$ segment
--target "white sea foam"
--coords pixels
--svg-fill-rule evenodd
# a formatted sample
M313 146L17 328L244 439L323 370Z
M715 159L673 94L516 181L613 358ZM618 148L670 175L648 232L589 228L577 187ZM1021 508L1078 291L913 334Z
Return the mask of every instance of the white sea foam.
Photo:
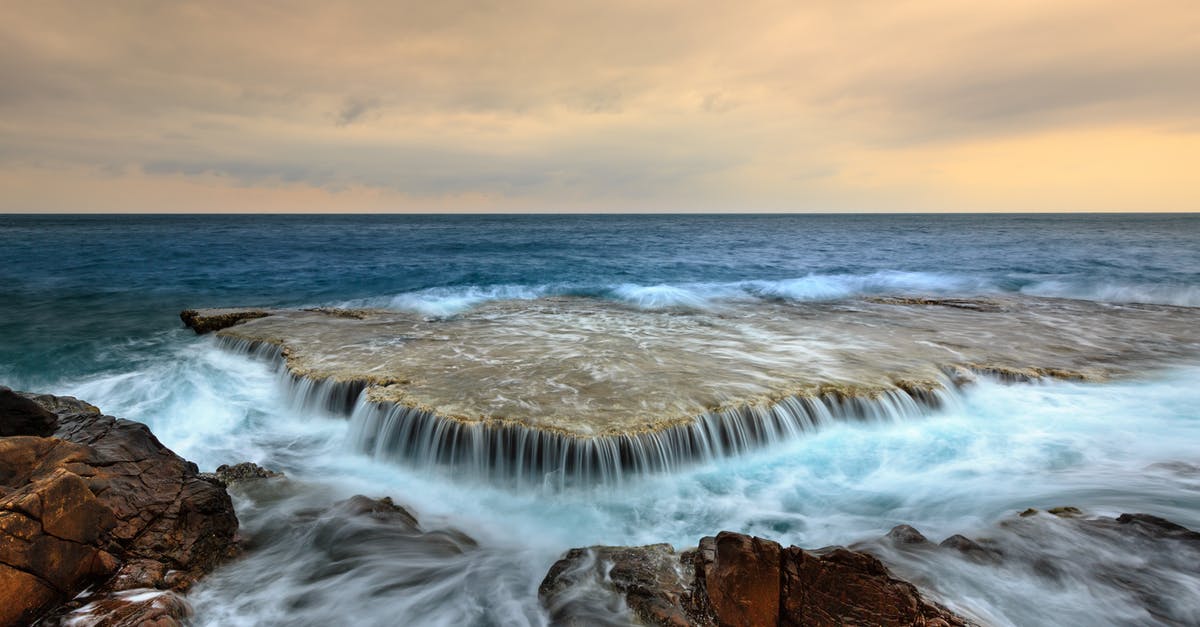
M702 309L708 308L718 299L738 295L738 291L729 285L709 284L696 284L675 286L662 284L645 286L634 284L624 284L612 288L611 292L619 300L643 309L667 309L671 308Z
M388 306L393 309L411 311L432 317L447 317L463 311L483 302L496 300L533 299L543 296L551 290L548 286L538 286L530 287L515 285L498 285L496 286L438 287L397 295L390 300Z
M1057 297L1118 303L1144 303L1195 307L1200 306L1200 286L1190 285L1100 283L1075 280L1035 280L1013 288L1021 281L947 273L883 271L864 274L814 274L786 279L644 284L591 285L562 283L525 286L512 285L439 287L403 293L396 296L338 303L342 306L379 307L415 312L432 317L453 316L489 301L519 299L529 300L551 295L578 294L608 297L642 309L712 309L726 302L760 299L802 302L835 300L873 295L918 296L984 296L1016 291L1027 295Z
M1200 286L1177 284L1141 285L1122 283L1106 284L1102 283L1056 280L1047 280L1034 283L1022 288L1021 292L1029 295L1070 298L1100 301L1104 302L1158 304L1192 307L1200 307Z
M897 523L913 524L935 541L955 533L996 536L995 523L1027 507L1079 506L1098 515L1143 510L1200 529L1200 473L1189 471L1200 436L1200 369L1182 369L1158 378L1106 385L1061 383L1005 386L984 381L967 393L963 405L918 421L840 424L771 448L609 488L515 490L428 468L392 465L357 454L346 443L348 422L291 406L268 364L225 353L203 339L188 343L169 359L138 372L92 380L53 391L80 395L111 413L149 422L164 442L207 468L248 458L287 472L299 486L290 496L238 497L239 515L254 547L246 556L213 574L191 597L199 624L322 624L352 617L357 624L385 626L404 614L420 613L425 624L544 624L535 589L552 561L568 547L670 541L683 548L723 528L810 547L876 538ZM964 611L999 625L1033 624L1049 613L1096 625L1149 621L1136 600L1085 570L1050 585L1031 569L996 569L943 560L901 562L899 566ZM376 536L362 547L334 513L311 515L354 493L389 495L414 510L425 530L458 527L480 542L460 555L441 558L409 540ZM1137 559L1115 549L1103 555L1071 535L1048 535L1057 558L1093 566L1100 560ZM1170 572L1177 582L1191 582L1190 574ZM405 577L412 563L422 578Z

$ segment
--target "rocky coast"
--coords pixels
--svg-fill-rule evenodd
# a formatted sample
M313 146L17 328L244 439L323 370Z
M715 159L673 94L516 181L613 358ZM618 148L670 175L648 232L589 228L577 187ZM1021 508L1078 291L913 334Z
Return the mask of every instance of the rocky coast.
M221 482L202 477L196 466L164 447L145 425L104 415L96 407L73 398L18 393L0 386L0 625L22 625L38 621L43 625L178 625L191 611L182 596L200 577L237 553L237 521L230 498Z
M1185 574L1200 560L1200 534L1150 514L1092 515L1071 506L1042 511L1028 509L1000 522L991 532L973 539L956 533L937 543L904 524L882 537L844 547L804 549L741 533L720 532L681 552L666 544L627 547L599 546L569 550L548 570L537 592L549 622L556 625L868 625L939 627L989 624L988 616L976 613L971 600L946 597L942 580L930 579L922 565L939 564L939 573L953 573L956 568L987 569L1000 582L1013 570L1032 573L1050 587L1063 580L1091 579L1094 590L1132 597L1156 621L1188 625L1198 618ZM304 487L251 462L222 467L207 475L163 446L144 425L104 415L99 409L75 398L28 394L0 389L0 625L182 625L192 612L185 593L208 572L256 545L242 540L228 490L279 499ZM451 527L425 527L412 512L392 500L358 495L321 509L301 511L278 523L314 536L341 571L392 554L412 582L423 581L426 569L444 570L463 554L481 549L477 540ZM394 579L397 590L411 584Z

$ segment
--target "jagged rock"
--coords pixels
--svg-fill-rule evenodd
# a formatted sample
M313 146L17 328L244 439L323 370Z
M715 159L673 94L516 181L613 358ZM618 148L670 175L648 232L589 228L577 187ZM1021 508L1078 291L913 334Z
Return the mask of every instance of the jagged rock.
M704 599L694 596L694 551L678 555L668 543L636 547L598 547L572 549L552 567L539 588L539 598L550 612L553 623L557 625L593 625L621 615L620 607L612 607L602 595L585 594L592 582L603 580L624 595L625 601L633 615L646 624L683 627L689 625L714 625L715 621Z
M966 556L981 560L986 558L993 557L993 553L975 541L960 534L955 534L945 539L939 544L939 548L954 550Z
M595 593L584 598L576 589L605 589L623 599L636 618L645 624L673 626L814 625L867 625L945 627L970 625L966 620L923 598L914 586L892 577L880 561L870 555L841 548L812 552L741 534L725 532L701 540L698 550L676 554L669 545L572 549L552 567L538 590L540 598L558 624L587 624L596 609ZM591 608L580 600L591 601Z
M243 462L233 465L220 465L211 476L226 486L237 483L286 476L282 473L270 470L262 467L252 462Z
M171 591L150 589L135 589L115 593L86 604L64 617L63 622L68 625L103 625L107 627L182 627L184 620L192 615L192 609L183 597Z
M119 591L134 588L170 588L182 591L234 551L237 522L226 490L199 477L195 466L164 447L144 425L103 415L94 407L76 399L18 394L0 389L0 423L13 424L33 415L35 427L47 423L29 404L50 413L57 428L48 437L16 436L0 438L0 626L30 622L70 598L74 604L101 600ZM94 591L86 600L74 597L88 586ZM53 616L42 624L53 624Z
M912 526L902 524L892 528L886 536L893 544L902 545L914 545L914 546L930 544L929 540L919 531Z
M705 590L710 604L721 625L768 625L777 623L781 605L781 546L774 541L728 532L722 532L716 536L701 539L696 559L697 581Z
M786 626L839 626L846 625L951 627L971 624L945 608L924 599L918 590L910 583L894 578L878 559L866 553L837 548L819 556L794 546L784 551L783 605L778 624Z
M220 330L247 320L265 317L271 314L267 311L259 309L205 309L199 310L189 309L181 312L180 317L184 324L199 334L203 334Z
M7 487L23 484L0 499L0 625L26 623L39 616L41 612L97 579L111 574L116 567L116 560L103 549L107 534L115 524L112 512L97 500L81 477L61 467L28 476L8 463L15 457L23 461L30 457L20 448L37 445L41 438L19 437L0 440L0 454ZM68 455L83 452L77 447L64 447Z
M50 436L57 427L57 418L53 413L6 387L0 386L0 437L21 436Z

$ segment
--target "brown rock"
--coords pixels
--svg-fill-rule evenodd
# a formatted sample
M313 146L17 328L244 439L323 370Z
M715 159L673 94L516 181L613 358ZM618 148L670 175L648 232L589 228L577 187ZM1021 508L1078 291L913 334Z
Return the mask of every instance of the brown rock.
M909 525L901 525L894 526L885 537L895 545L906 546L921 546L930 544L929 540L917 529Z
M557 625L594 625L618 613L595 594L578 593L593 587L610 587L624 597L625 603L635 617L645 624L678 627L715 624L715 618L706 612L706 603L693 597L693 553L678 555L668 543L636 547L596 547L573 549L553 565L539 588L539 598L550 611L552 622Z
M116 524L112 512L95 497L81 477L61 467L53 467L45 472L32 475L13 463L37 459L19 447L22 442L50 454L56 448L73 447L35 446L50 439L22 437L0 440L4 444L0 457L4 459L5 483L9 490L0 500L0 569L5 573L0 578L12 584L0 586L0 625L16 624L65 600L92 582L111 573L115 564L103 549L108 531Z
M252 462L243 462L233 465L222 465L218 467L212 477L227 486L237 483L271 478L284 477L283 473L270 470L262 467Z
M223 329L247 320L265 317L271 313L260 309L205 309L199 310L189 309L181 312L180 317L184 324L194 330L196 334L203 334Z
M192 608L183 597L170 591L148 590L130 590L107 596L82 606L64 618L73 624L102 625L109 627L180 627L185 619L192 615Z
M914 586L892 577L882 563L870 555L837 547L819 554L792 547L785 549L771 541L735 533L725 532L701 540L699 549L677 555L669 545L574 549L554 564L538 591L555 624L582 625L599 623L609 607L595 592L606 588L623 602L643 624L676 626L865 625L931 627L966 626L968 622L922 597Z
M16 625L29 624L42 613L44 609L62 600L62 594L37 576L0 563L0 625Z
M721 532L714 538L701 539L698 557L698 580L702 575L709 602L721 626L751 625L773 625L777 623L780 610L780 558L782 546L772 541L730 532Z
M880 561L871 555L838 547L820 556L796 547L784 550L783 565L784 584L782 613L779 624L789 626L834 626L855 625L889 627L896 626L961 626L969 623L945 609L923 599L915 587L906 582L893 578Z
M199 478L196 467L164 447L144 425L102 415L95 407L70 398L20 395L0 389L0 424L18 424L16 418L35 416L34 424L47 424L28 404L49 413L57 427L52 437L18 436L0 438L0 582L0 625L24 624L93 586L92 602L128 588L167 587L185 589L236 548L237 521L224 488Z

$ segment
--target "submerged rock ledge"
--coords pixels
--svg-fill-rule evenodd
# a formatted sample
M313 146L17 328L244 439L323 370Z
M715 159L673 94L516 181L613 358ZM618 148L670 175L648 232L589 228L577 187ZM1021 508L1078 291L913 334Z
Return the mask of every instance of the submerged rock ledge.
M226 489L199 476L196 466L165 448L143 424L105 416L95 407L72 398L21 394L0 386L0 532L0 625L57 624L74 605L90 603L110 618L95 624L132 625L147 622L162 626L177 625L191 610L178 594L236 551L237 521Z
M895 419L924 414L953 400L954 390L980 374L1011 382L1043 379L1100 380L1134 374L1200 355L1200 309L1143 305L1118 305L1048 298L934 299L877 298L829 303L731 303L710 311L647 311L593 298L556 297L522 301L496 301L450 319L434 319L388 310L189 310L183 319L199 331L222 327L216 334L224 346L282 361L300 399L341 414L353 414L359 447L376 454L536 477L551 471L602 476L668 468L686 461L732 454L792 436L833 420Z

